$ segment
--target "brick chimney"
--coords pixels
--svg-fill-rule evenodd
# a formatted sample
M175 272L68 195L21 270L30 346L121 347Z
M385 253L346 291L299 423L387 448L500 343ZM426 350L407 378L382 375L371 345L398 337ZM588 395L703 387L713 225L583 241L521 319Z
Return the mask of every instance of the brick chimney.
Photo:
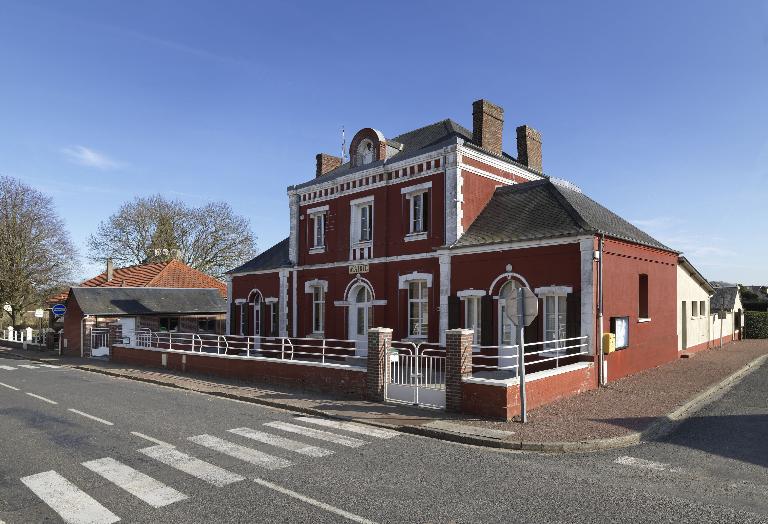
M540 132L526 125L516 127L517 139L518 161L524 164L530 168L538 172L543 172L542 165L542 153L541 136Z
M107 259L106 268L106 278L107 282L111 282L113 280L114 274L114 269L113 260L110 258Z
M473 102L473 141L491 153L500 156L502 153L502 136L503 130L504 112L503 108L483 99Z
M342 163L342 158L323 153L321 153L316 155L316 177L319 177L339 167Z

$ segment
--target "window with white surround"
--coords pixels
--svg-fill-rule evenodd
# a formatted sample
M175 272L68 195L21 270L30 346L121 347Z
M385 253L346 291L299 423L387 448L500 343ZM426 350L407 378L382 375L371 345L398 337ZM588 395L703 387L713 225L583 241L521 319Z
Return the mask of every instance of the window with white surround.
M428 286L427 281L421 280L413 280L408 283L408 336L416 338L426 338L428 333Z
M351 202L351 242L354 244L368 242L372 241L373 229L373 197L368 197Z
M426 233L428 228L428 214L429 200L427 191L423 191L412 195L410 199L410 234Z
M615 339L616 349L622 349L628 347L629 337L629 317L613 317L610 321L611 332L615 334Z
M480 344L481 338L481 296L470 296L465 298L464 303L465 308L464 325L465 329L469 329L473 330L473 344Z
M698 309L698 301L692 301L691 304L691 316L696 318L699 314Z
M544 341L550 341L561 340L567 338L567 295L572 292L572 288L567 286L550 286L552 287L538 288L535 291L538 297L542 299L543 303L544 335ZM561 347L567 344L563 343L556 344Z
M322 334L324 331L325 293L323 287L318 285L312 287L312 330L314 334Z
M312 216L313 228L313 245L312 247L316 249L325 247L325 213L318 213Z

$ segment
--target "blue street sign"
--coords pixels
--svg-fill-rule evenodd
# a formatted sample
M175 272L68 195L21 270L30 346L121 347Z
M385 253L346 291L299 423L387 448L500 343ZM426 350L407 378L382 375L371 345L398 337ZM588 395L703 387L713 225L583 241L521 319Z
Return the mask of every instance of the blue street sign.
M51 309L52 313L57 317L62 316L66 313L66 306L63 304L55 304Z

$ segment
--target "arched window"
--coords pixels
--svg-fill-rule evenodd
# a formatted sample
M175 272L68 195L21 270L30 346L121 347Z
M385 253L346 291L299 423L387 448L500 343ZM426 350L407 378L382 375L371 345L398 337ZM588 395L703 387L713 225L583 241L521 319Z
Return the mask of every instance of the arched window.
M373 143L369 140L363 140L358 147L357 153L359 158L359 164L364 165L372 163L374 158Z

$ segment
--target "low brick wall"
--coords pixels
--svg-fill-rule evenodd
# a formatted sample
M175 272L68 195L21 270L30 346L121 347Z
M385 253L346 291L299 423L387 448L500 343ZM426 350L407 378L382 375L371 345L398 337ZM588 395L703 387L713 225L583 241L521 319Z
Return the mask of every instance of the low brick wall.
M47 346L29 342L25 342L5 340L0 340L0 346L13 349L27 349L32 350L43 351L47 350Z
M515 380L505 382L479 379L470 379L462 383L462 412L466 414L495 419L509 420L520 414L519 383ZM527 409L530 410L582 392L597 388L597 368L592 362L567 367L556 373L543 373L529 376L526 382L526 391Z
M353 399L366 399L367 382L367 370L339 364L324 365L292 361L283 361L261 357L249 358L229 355L195 354L183 352L149 348L136 348L115 344L111 349L111 360L115 362L141 366L161 368L176 371L195 373L262 383L286 386L311 391L315 391Z

